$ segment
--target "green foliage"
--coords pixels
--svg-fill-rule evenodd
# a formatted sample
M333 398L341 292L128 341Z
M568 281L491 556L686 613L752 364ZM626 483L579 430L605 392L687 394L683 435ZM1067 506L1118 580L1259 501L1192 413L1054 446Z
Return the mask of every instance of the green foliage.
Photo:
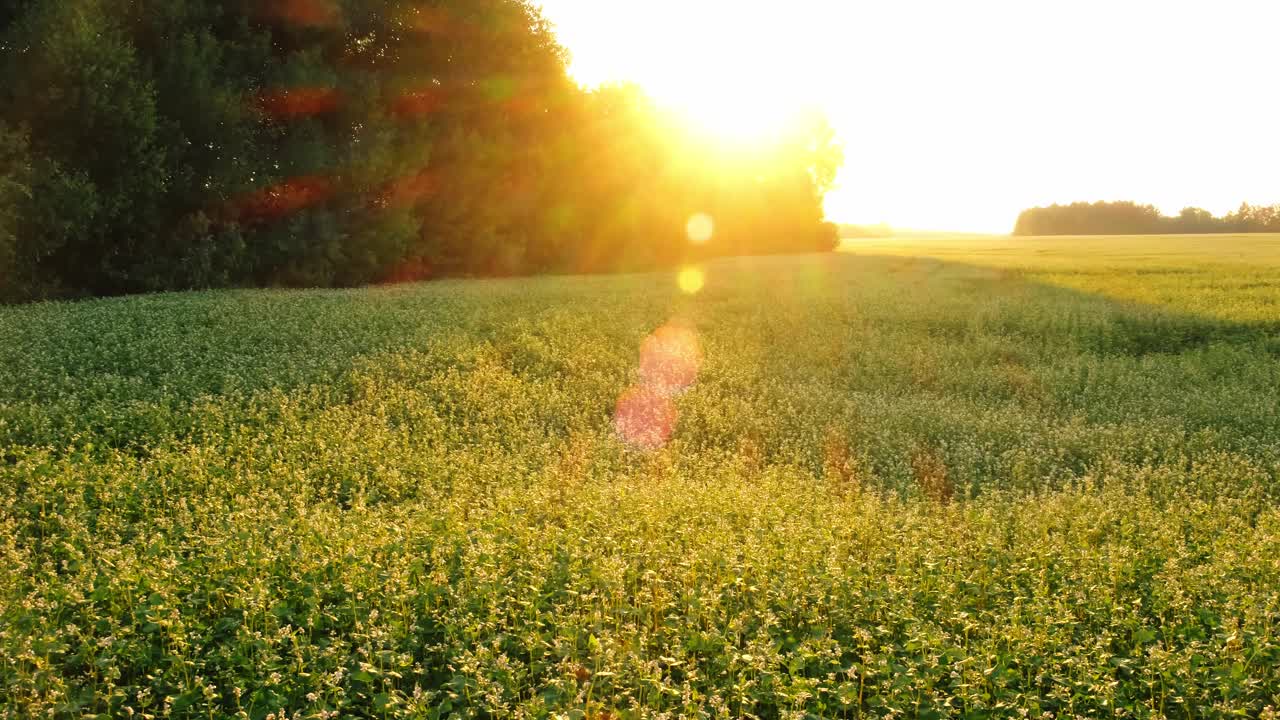
M0 681L0 715L7 717L968 717L1262 718L1280 703L1280 375L1276 365L1280 237L1249 236L1206 247L1182 238L1039 241L859 242L859 253L710 261L700 295L679 293L670 273L446 282L355 291L239 291L0 308ZM638 379L644 337L675 318L697 335L704 359L695 384L675 399L678 421L670 443L649 453L624 445L611 422L618 397Z
M32 173L31 162L25 135L0 124L0 288L15 288L17 284L17 266L19 254L17 228L22 211L31 198L30 186ZM7 299L0 295L0 300Z
M96 199L94 217L41 260L42 267L57 267L59 279L66 285L98 293L128 290L135 265L152 249L146 241L156 233L165 184L164 151L157 138L159 124L153 84L143 71L143 62L106 2L36 3L13 30L27 44L18 52L8 52L6 76L13 118L30 129L33 152L55 165L50 182L61 187L88 179L84 193ZM51 215L56 208L42 208L38 214ZM42 204L44 196L37 192L35 201Z
M581 90L567 78L565 53L535 6L521 0L288 0L228 3L211 0L29 0L0 12L0 121L29 131L31 162L52 192L9 207L31 234L25 254L36 258L3 291L10 297L120 293L236 285L343 286L444 275L504 275L573 270L609 271L669 265L695 255L812 250L822 217L822 199L841 157L829 127L816 117L746 161L709 148L712 143L658 117L634 89ZM723 230L719 243L691 252L682 228L695 211L715 214Z
M41 271L50 258L56 256L78 237L88 233L99 208L99 201L93 184L85 175L67 173L54 162L31 154L25 132L9 130L0 124L0 301L14 301L45 297L64 293L57 276L46 275Z

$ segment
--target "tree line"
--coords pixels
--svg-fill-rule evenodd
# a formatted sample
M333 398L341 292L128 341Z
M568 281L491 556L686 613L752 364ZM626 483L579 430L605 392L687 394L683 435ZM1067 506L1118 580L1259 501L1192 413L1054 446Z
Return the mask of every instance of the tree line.
M1081 202L1028 209L1020 214L1014 230L1015 235L1189 234L1280 232L1280 205L1263 206L1243 203L1237 210L1219 217L1201 208L1187 207L1176 216L1164 216L1155 206L1125 201L1121 202Z
M829 124L819 115L803 115L789 130L746 151L699 136L629 85L583 90L566 74L566 53L536 6L522 0L12 0L0 6L0 299L15 300L230 286L346 286L442 276L609 271L660 267L708 255L825 249L835 246L836 227L823 221L822 200L842 159ZM686 238L686 221L697 212L715 219L714 239L697 247Z

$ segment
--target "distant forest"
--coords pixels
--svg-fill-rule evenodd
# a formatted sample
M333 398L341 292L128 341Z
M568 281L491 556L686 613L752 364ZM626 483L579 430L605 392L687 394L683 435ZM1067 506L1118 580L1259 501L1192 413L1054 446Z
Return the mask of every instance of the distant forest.
M750 152L725 147L660 112L634 86L581 90L566 73L567 55L535 5L518 0L13 0L0 5L0 300L21 300L229 286L345 286L443 276L606 271L663 267L710 255L833 249L838 229L823 219L822 203L842 158L826 119L812 114ZM702 247L689 243L685 224L697 212L715 219L715 236Z
M1078 202L1073 204L1031 208L1020 214L1013 235L1077 235L1245 233L1280 232L1280 205L1262 206L1242 204L1238 210L1221 217L1216 217L1206 210L1190 207L1173 217L1163 215L1153 205L1142 205L1131 202Z

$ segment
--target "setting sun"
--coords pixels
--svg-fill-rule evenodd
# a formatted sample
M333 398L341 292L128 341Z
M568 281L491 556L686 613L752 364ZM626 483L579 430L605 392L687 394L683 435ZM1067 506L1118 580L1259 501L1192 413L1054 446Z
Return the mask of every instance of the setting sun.
M664 1L643 5L554 0L543 5L573 57L571 71L580 82L589 85L620 81L638 82L662 105L686 118L692 125L730 141L745 142L773 134L819 96L807 81L811 56L808 38L799 31L805 18L753 11L719 2L678 4Z
M571 72L583 85L635 81L660 102L727 142L749 142L767 135L804 107L818 106L828 115L845 149L846 164L826 201L827 215L837 221L982 232L1008 232L1022 208L1057 202L1130 199L1154 204L1172 214L1191 204L1219 213L1271 197L1280 148L1272 139L1275 102L1263 89L1272 85L1273 30L1280 21L1280 5L1254 0L1224 0L1209 11L1203 3L1159 0L1057 2L901 0L852 3L800 0L783 5L748 2L545 0L543 10L572 56ZM1202 95L1222 102L1183 102Z

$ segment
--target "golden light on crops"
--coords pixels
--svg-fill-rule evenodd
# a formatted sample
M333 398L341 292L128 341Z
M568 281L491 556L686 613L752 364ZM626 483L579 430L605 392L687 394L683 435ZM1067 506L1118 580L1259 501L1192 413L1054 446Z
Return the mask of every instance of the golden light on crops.
M679 272L677 278L678 285L682 292L689 295L695 295L701 291L705 285L705 274L703 270L695 267L686 267Z
M690 241L695 244L704 244L712 239L715 227L713 219L708 215L704 213L696 213L689 220L686 227L687 234Z

